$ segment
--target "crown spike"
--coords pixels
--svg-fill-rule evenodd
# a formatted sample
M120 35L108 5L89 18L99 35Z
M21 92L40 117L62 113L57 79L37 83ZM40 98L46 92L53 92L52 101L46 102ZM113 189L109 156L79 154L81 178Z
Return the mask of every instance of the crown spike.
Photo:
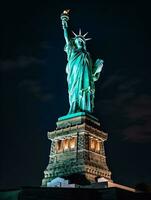
M91 38L86 38L85 40L87 41L93 39Z
M89 33L87 32L82 36L84 37Z
M81 27L79 30L79 34L81 37Z
M73 33L76 38L77 36L77 35L73 30L72 33Z

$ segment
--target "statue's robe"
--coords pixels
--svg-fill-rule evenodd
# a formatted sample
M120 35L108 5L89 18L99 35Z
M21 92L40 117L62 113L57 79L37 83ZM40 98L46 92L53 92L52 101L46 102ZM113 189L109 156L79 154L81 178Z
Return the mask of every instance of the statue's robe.
M66 68L68 87L69 99L70 107L69 114L78 112L82 111L89 112L93 112L94 102L94 95L95 91L94 80L95 82L99 74L93 72L93 67L92 60L89 53L84 49L77 49L74 45L72 41L70 41L65 47L65 52L67 53L67 57L68 61ZM96 72L97 68L96 67L95 72Z

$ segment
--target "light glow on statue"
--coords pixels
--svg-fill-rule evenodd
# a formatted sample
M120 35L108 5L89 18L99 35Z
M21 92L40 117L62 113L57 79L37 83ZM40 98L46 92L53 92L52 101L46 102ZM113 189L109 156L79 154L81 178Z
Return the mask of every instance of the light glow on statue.
M65 10L61 15L62 25L64 32L64 39L65 37L66 44L64 49L67 54L67 61L66 69L68 86L69 100L70 108L68 114L70 114L80 112L85 112L92 113L94 108L95 86L94 82L98 80L103 66L103 60L99 59L98 59L93 63L92 59L86 47L86 41L92 39L90 38L86 38L84 37L88 34L86 32L83 36L81 33L81 29L79 30L79 34L77 34L73 32L74 36L74 37L69 36L68 28L69 14L69 10Z

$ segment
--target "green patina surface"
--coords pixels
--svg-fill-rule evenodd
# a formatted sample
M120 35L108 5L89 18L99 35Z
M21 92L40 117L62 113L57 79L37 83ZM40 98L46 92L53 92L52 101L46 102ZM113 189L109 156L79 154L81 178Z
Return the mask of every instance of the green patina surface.
M63 116L58 118L58 121L61 121L66 120L72 118L83 116L87 116L97 121L98 121L98 119L91 115L87 113L83 112L76 112L78 113L74 113Z
M68 86L69 100L70 108L68 114L70 114L78 112L87 112L92 113L94 108L95 86L94 82L95 83L99 78L103 65L103 60L99 59L98 59L93 63L91 56L87 50L86 45L86 41L90 39L91 38L85 38L86 34L82 35L80 30L78 35L74 33L75 37L71 37L68 32L68 23L67 23L69 19L68 11L64 11L61 16L62 24L64 32L65 41L66 41L65 49L64 49L67 54L67 63L66 67L67 79Z

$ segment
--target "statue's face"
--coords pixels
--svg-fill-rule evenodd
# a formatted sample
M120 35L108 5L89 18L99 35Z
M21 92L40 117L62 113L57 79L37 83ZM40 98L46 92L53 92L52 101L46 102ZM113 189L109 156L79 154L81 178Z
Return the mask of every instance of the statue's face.
M78 49L80 49L84 48L84 41L80 38L76 38L75 41L75 43Z

